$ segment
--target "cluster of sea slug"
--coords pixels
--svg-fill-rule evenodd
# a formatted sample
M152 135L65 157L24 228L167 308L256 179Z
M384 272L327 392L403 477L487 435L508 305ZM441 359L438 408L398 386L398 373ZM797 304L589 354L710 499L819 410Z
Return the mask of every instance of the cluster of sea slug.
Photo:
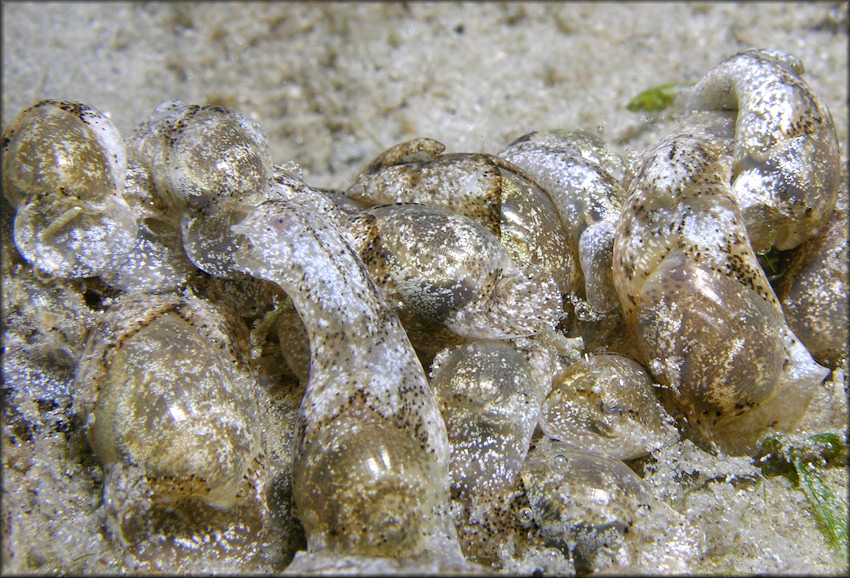
M46 99L21 112L3 137L3 189L14 212L13 242L23 260L14 273L44 310L30 310L36 332L65 327L47 343L74 365L71 405L102 474L103 530L128 571L244 571L283 542L277 534L303 528L302 548L287 559L287 571L435 572L552 571L693 571L706 553L705 534L657 496L628 464L685 437L722 456L753 456L765 434L794 431L820 384L847 355L847 214L836 206L840 185L838 145L830 113L804 81L800 60L779 51L747 50L725 60L689 91L681 123L630 167L597 135L567 129L527 133L496 154L444 152L444 145L426 137L395 145L376 158L344 191L312 188L295 164L274 164L261 126L231 109L166 101L123 139L106 116L85 104ZM782 253L784 270L765 274L766 256ZM86 314L71 315L71 299L89 304Z

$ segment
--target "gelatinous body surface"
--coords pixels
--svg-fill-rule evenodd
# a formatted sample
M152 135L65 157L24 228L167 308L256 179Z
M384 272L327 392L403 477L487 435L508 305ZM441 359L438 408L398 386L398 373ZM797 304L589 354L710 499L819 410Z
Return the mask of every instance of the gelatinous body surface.
M793 429L827 370L816 363L786 325L779 304L751 248L739 209L729 187L728 158L721 143L706 135L690 136L685 128L684 134L673 133L647 152L640 170L630 185L630 195L618 223L614 251L614 280L625 316L635 334L648 368L665 387L664 394L675 402L697 430L729 452L748 452L764 429Z
M623 460L634 459L676 439L676 432L670 423L670 419L656 398L651 377L637 362L624 356L611 354L589 355L573 363L555 376L551 390L542 405L539 426L548 436L587 451L602 453Z
M304 188L288 200L266 202L232 230L247 240L238 257L239 266L254 276L278 283L289 294L310 338L311 361L308 385L298 413L295 444L293 490L296 510L307 532L309 549L370 556L412 556L427 551L459 554L454 528L448 514L448 444L445 427L422 369L394 311L380 298L365 268L345 240L342 230L316 208L325 206L318 192ZM411 496L418 495L415 509Z
M433 377L431 384L447 427L451 451L450 468L453 489L463 496L478 495L487 496L504 489L513 483L525 458L539 414L543 393L526 359L508 341L477 341L456 348L440 365Z
M16 208L14 240L22 255L44 274L59 277L88 277L115 268L136 243L137 225L133 214L121 194L127 161L122 138L105 115L86 105L69 101L44 100L22 112L3 136L3 186L5 195Z
M127 139L127 147L150 172L157 190L175 210L181 213L181 228L184 248L189 258L198 268L215 275L226 277L233 272L232 256L236 250L230 228L244 217L249 209L268 199L273 172L273 167L266 137L257 123L239 113L217 106L188 105L180 101L166 101L159 105L153 112Z
M393 303L399 302L398 311L415 345L429 348L427 332L442 325L458 336L477 338L508 338L537 333L555 325L562 314L559 291L554 283L539 266L515 263L496 237L482 226L468 218L440 208L409 204L375 206L362 213L372 218L373 233L359 252L371 275Z
M788 324L817 361L832 367L848 354L848 225L846 213L836 212L831 220L820 234L802 244L795 250L777 290Z
M839 181L838 143L831 114L802 78L804 66L795 56L779 51L750 49L730 57L707 74L693 89L687 104L689 111L710 110L736 111L732 188L740 206L750 239L755 250L760 251L774 246L781 250L792 249L815 234L830 217L837 198Z
M600 165L583 155L581 146L590 151L598 151L593 157L608 162L616 156L601 145L594 147L588 145L588 137L574 131L552 130L530 133L516 140L498 154L524 170L550 195L571 241L574 262L580 263L582 292L593 309L603 313L616 309L617 301L611 278L611 258L615 224L620 212L624 193L617 181Z
M188 259L183 248L180 227L180 214L172 209L154 186L147 169L132 159L127 168L124 186L124 197L136 217L139 225L138 242L134 248L116 268L101 273L101 278L113 287L123 290L162 292L175 290L183 284L196 269Z

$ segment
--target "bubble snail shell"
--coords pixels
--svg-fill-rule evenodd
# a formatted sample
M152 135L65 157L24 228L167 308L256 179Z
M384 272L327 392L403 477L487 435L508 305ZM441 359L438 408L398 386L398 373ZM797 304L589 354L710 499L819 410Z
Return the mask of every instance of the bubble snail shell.
M264 494L265 475L262 430L258 411L256 385L239 352L233 330L219 309L195 297L127 292L114 302L89 338L77 369L75 403L86 419L86 436L105 469L104 497L110 512L114 536L126 547L140 569L150 571L174 555L186 564L196 556L202 561L205 555L192 542L211 541L214 548L247 561L256 553L266 514ZM195 522L174 524L175 511ZM197 571L200 567L185 565L183 571Z
M648 486L623 462L600 453L590 453L558 441L542 440L530 451L521 471L521 476L528 498L530 514L537 524L545 541L572 556L577 573L586 575L608 569L646 568L659 573L681 573L687 571L701 550L705 539L701 530L691 527L683 516L656 498Z
M569 235L573 261L580 264L579 296L586 299L592 310L598 315L612 312L619 306L611 277L611 265L614 230L625 194L618 182L595 159L605 162L610 169L620 174L618 157L591 135L575 131L551 130L529 133L513 142L498 155L519 167L527 173L549 193L563 225Z
M471 219L441 208L412 204L396 204L370 208L359 213L373 229L360 235L366 237L358 246L358 253L372 277L391 303L398 303L397 310L412 342L418 349L434 352L434 334L444 327L460 338L504 339L535 334L555 327L563 315L559 289L542 268L530 263L515 262L496 236ZM448 344L461 341L444 337Z
M541 405L539 427L549 438L568 443L585 451L600 453L622 460L630 460L646 455L651 451L670 444L677 436L668 416L657 400L650 377L640 364L625 356L613 354L586 355L556 374L551 390Z
M451 460L452 490L463 496L475 495L488 496L502 490L513 483L524 461L537 420L544 392L528 361L510 342L481 340L455 348L435 371L431 383L449 433L449 442L452 447Z
M182 243L188 257L199 269L222 278L233 275L232 259L236 248L229 227L239 222L249 209L266 200L272 180L272 164L267 140L258 124L245 116L222 107L189 105L177 100L163 102L127 139L127 147L152 176L155 186L175 212L181 215Z
M685 126L646 152L641 167L629 187L629 196L617 226L614 247L613 277L625 317L635 335L647 366L664 387L663 395L685 413L691 426L726 452L740 455L751 451L760 434L769 430L792 431L828 370L818 365L787 325L779 303L749 243L741 212L730 188L729 156L721 139L713 138L708 131L693 133Z
M42 274L54 277L86 277L117 268L137 242L137 224L132 211L121 195L127 161L123 141L111 121L100 112L84 104L57 100L44 100L23 111L5 133L3 141L3 187L6 198L16 207L14 241L21 254Z
M345 193L346 197L371 205L391 203L419 203L452 211L477 222L494 234L516 263L529 263L541 267L549 273L563 295L568 296L575 288L579 279L579 273L574 261L574 250L549 194L543 190L518 167L497 156L477 153L441 154L445 146L432 139L422 138L398 144L385 151L361 172Z

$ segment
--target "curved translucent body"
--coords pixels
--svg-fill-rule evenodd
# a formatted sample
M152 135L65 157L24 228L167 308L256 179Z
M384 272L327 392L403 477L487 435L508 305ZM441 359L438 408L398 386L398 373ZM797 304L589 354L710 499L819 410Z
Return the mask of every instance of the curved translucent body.
M101 278L113 287L123 290L162 292L172 291L184 284L196 269L188 259L183 248L180 229L180 215L171 208L153 186L149 173L137 162L132 159L128 166L124 186L124 197L136 216L139 225L138 242L115 269L101 273Z
M615 224L619 215L624 194L619 184L603 167L584 155L577 144L595 150L585 142L589 139L574 131L552 130L529 133L519 138L498 154L528 173L551 197L570 238L574 261L580 264L579 284L583 284L584 294L592 308L602 313L610 312L617 307L617 300L611 279L611 258ZM607 150L607 154L595 154L594 158L609 160L614 154Z
M76 376L79 404L88 409L87 436L98 457L105 463L124 463L141 467L158 500L171 501L193 494L216 506L227 507L244 494L244 477L262 451L255 384L238 359L215 309L199 300L129 293L111 307L99 330L88 342Z
M820 234L799 246L794 253L777 288L777 293L789 325L818 362L834 367L848 353L848 333L850 321L848 314L848 243L848 223L846 213L836 212Z
M514 481L525 458L538 417L544 392L538 383L527 360L509 341L477 341L457 347L439 366L430 382L447 427L451 448L450 469L453 489L463 496L489 496L510 486Z
M278 283L289 295L305 326L310 341L311 361L309 379L297 417L293 472L294 504L306 531L310 550L326 550L370 556L412 556L428 551L460 555L454 528L448 513L448 468L449 448L444 424L422 369L396 315L379 296L363 264L347 244L342 231L316 207L329 209L315 191L304 188L289 200L262 203L232 230L246 240L237 258L238 265L253 276ZM346 501L353 495L374 496L378 492L386 498L377 501L361 498L350 504ZM419 494L419 508L412 508L412 494ZM317 490L330 498L316 499Z
M248 210L269 198L273 167L266 137L257 123L239 113L214 105L189 105L177 100L163 102L127 139L127 147L151 174L157 190L180 215L183 246L190 260L199 268L213 275L227 277L233 269L233 255L236 250L230 228L244 217Z
M637 362L624 356L611 354L588 355L574 362L555 376L551 390L542 404L539 427L551 438L567 443L585 451L602 453L618 459L627 460L643 456L665 444L675 441L677 436L668 416L656 398L650 376Z
M774 246L781 250L791 249L814 235L829 218L836 203L839 181L838 143L831 114L802 78L804 65L793 55L779 51L749 49L728 58L702 78L690 94L687 105L688 111L711 110L736 111L732 177L732 189L739 204L753 248L760 251Z
M515 263L498 239L482 226L468 218L441 208L410 204L397 204L370 208L364 212L374 230L358 251L375 282L387 295L391 303L399 302L399 314L417 346L428 348L429 331L441 324L458 336L476 338L508 338L533 334L555 326L562 314L560 296L556 286L540 267Z
M769 429L792 430L811 399L816 386L827 376L827 370L816 364L785 323L779 304L750 246L740 211L728 184L728 161L721 144L707 134L692 135L685 129L685 134L673 133L647 152L636 178L630 183L630 195L618 223L614 248L614 281L627 322L636 336L648 368L665 388L663 392L687 417L692 426L705 437L718 443L724 451L741 454L752 450L759 436Z

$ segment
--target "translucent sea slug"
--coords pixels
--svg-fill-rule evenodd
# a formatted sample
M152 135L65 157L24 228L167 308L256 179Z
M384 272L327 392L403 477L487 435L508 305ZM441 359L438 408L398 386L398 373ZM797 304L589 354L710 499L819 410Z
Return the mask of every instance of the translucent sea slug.
M798 338L788 328L778 301L750 245L741 213L729 185L729 159L722 142L705 133L693 135L686 125L647 151L641 166L629 189L629 196L617 225L614 247L614 282L625 315L648 367L664 387L663 394L687 415L690 424L703 436L718 443L724 451L739 454L751 451L759 435L770 429L788 431L795 426L828 370L816 364Z
M828 221L836 202L839 180L838 143L831 113L802 78L804 66L795 56L779 51L750 49L728 58L702 78L688 97L688 111L714 110L735 112L733 163L731 173L732 189L740 207L753 250L760 251L774 246L781 250L793 248L814 235Z
M44 100L21 112L3 136L3 192L15 208L14 241L21 254L43 275L58 277L87 277L116 269L137 242L137 223L132 211L122 196L127 160L123 141L111 121L99 111L80 103L56 100Z

